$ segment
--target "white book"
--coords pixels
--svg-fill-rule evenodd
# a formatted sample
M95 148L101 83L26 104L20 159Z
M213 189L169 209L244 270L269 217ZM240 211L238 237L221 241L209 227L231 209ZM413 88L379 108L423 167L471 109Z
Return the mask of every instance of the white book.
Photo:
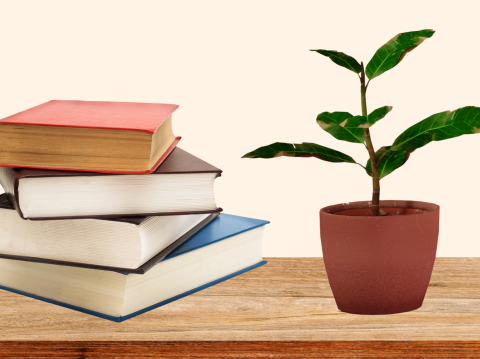
M266 221L224 214L217 217L145 274L126 274L109 271L72 267L66 267L50 264L0 259L0 288L110 320L120 322L176 300L265 264L262 257L262 237Z
M21 219L9 201L6 194L1 194L0 199L0 258L16 259L25 261L40 262L136 273L143 273L185 241L213 219L217 214L195 214L189 215L111 218L107 219L77 219L33 221Z
M215 203L214 190L214 180L221 175L221 170L177 147L152 174L137 175L45 170L41 169L0 167L0 184L4 189L21 218L28 219L108 218L128 216L145 216L214 213L222 211Z

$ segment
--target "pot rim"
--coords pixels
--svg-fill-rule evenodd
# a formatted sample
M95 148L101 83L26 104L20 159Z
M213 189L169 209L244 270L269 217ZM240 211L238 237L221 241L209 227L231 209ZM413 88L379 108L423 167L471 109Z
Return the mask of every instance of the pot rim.
M380 208L384 207L397 208L411 208L425 210L421 212L401 215L403 216L415 216L425 214L432 212L439 211L440 206L434 203L410 200L380 200ZM347 210L371 208L372 200L368 201L361 201L341 203L324 207L320 209L320 213L324 215L334 215L338 212ZM390 216L346 216L344 217L367 218L393 218Z

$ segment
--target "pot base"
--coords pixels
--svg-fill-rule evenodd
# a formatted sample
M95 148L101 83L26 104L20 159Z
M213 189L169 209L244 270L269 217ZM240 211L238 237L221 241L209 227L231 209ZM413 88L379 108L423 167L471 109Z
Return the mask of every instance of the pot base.
M413 311L419 308L423 305L424 294L416 298L405 298L408 300L399 300L398 302L394 302L381 300L378 297L366 302L362 302L358 301L347 303L343 300L336 301L338 309L343 312L351 314L364 315L385 315L396 314Z
M401 310L396 310L384 312L375 311L370 313L370 312L365 311L361 310L357 312L356 311L352 311L344 310L338 307L338 304L337 306L340 311L350 314L363 315L385 315L398 314L413 311L417 309L422 308L421 307L423 303L421 305L413 307L409 309Z

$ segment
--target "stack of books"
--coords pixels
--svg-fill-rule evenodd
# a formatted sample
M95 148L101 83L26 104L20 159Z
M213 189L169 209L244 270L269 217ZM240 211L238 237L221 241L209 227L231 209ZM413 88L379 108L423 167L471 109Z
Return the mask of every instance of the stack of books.
M265 264L261 253L263 230L267 221L224 214L215 204L214 181L222 171L176 146L180 138L173 135L171 115L179 106L165 104L77 101L51 101L0 120L0 183L6 192L0 196L0 289L6 290L114 321L120 322L176 300Z

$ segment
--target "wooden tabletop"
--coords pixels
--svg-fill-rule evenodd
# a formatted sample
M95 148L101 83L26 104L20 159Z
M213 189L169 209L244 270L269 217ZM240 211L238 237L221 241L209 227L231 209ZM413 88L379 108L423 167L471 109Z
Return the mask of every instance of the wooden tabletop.
M423 341L480 341L480 258L437 258L431 282L422 308L411 312L392 315L366 316L343 313L337 309L328 282L322 258L266 258L268 264L233 279L121 323L112 322L5 291L0 291L0 339L14 341L34 340L75 341L179 341L372 341L392 340Z

